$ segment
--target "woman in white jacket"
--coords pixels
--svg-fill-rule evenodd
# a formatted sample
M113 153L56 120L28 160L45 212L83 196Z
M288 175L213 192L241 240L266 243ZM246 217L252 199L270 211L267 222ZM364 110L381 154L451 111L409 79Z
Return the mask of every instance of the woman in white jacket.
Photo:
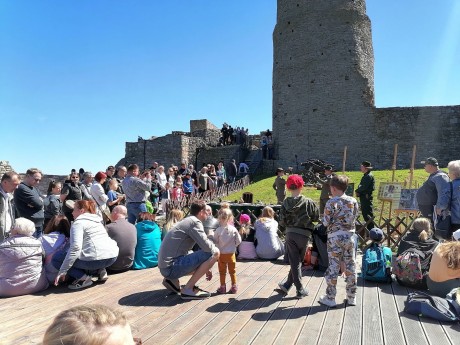
M257 240L256 251L258 257L262 259L270 260L274 260L285 254L284 253L284 245L278 236L278 222L274 218L274 211L270 206L266 206L263 210L260 218L256 221L254 225L255 231L255 239Z
M111 265L115 262L118 255L119 249L116 242L110 238L98 215L96 215L95 204L93 201L80 200L75 203L73 213L74 221L70 230L70 247L63 260L64 254L56 253L53 258L53 263L56 267L60 267L59 272L55 280L55 286L68 275L74 279L73 283L69 285L69 289L77 289L84 288L92 284L91 275L97 272L98 281L106 281L108 278L105 268Z
M95 182L91 185L90 189L90 193L93 198L97 204L96 213L102 218L102 212L107 209L108 211L108 207L107 203L109 199L104 190L103 185L107 179L107 175L104 172L100 171L94 177Z

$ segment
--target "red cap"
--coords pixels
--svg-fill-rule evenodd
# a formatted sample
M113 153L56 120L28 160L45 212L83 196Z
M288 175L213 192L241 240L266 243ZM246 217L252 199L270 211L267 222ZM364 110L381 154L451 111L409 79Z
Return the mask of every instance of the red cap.
M301 176L297 174L292 174L294 175L290 175L287 180L286 183L287 188L291 190L295 190L303 187L304 186L304 182L302 177Z

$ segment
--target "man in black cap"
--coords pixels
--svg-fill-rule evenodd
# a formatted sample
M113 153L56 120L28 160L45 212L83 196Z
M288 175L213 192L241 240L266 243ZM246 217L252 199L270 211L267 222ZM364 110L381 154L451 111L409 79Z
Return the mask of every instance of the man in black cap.
M330 182L332 178L333 174L333 169L331 165L325 165L324 170L325 177L324 179L320 178L319 174L320 173L316 174L316 180L320 185L321 183L320 205L320 212L321 216L324 212L324 209L327 202L330 198L331 197Z
M369 161L363 161L361 164L360 169L363 174L363 176L358 187L355 191L357 197L359 197L361 210L365 223L371 218L373 218L373 196L372 194L375 188L375 181L371 171L373 168ZM371 230L375 226L372 220L367 226L368 230Z
M434 206L436 205L443 190L449 187L449 178L447 174L439 169L439 163L434 157L430 157L421 162L424 166L426 172L430 174L428 178L422 186L418 190L416 196L418 207L423 217L428 217L433 223L433 216Z

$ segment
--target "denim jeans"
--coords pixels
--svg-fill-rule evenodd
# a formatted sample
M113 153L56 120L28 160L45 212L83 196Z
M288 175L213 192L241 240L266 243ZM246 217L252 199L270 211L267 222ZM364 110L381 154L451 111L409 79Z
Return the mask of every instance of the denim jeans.
M138 217L139 213L143 212L147 212L147 210L145 202L139 203L133 203L131 202L126 205L128 213L128 222L132 224L135 224Z
M75 279L79 279L83 277L87 272L91 274L100 269L106 268L112 265L116 261L117 257L112 258L99 260L84 261L77 259L67 273L70 276ZM52 264L55 268L59 270L67 254L67 250L63 249L55 253L52 258Z
M43 225L39 226L36 226L35 229L36 229L33 235L33 237L38 238L36 239L40 238L43 233Z
M164 269L160 269L160 273L167 279L178 279L189 274L193 272L211 257L213 255L209 252L205 252L201 250L199 250L190 254L181 256L175 259L172 266Z

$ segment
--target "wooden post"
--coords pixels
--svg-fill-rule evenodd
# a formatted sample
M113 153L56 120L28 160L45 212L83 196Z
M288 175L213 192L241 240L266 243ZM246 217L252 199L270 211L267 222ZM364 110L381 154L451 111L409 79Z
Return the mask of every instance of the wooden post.
M342 170L342 174L345 174L346 161L347 155L347 146L345 146L344 149L343 159Z
M395 144L394 149L394 155L392 167L392 178L391 182L394 182L395 178L396 165L397 159L398 148L398 144Z
M397 158L398 148L398 144L395 144L394 149L394 155L392 167L392 177L391 182L394 182L395 180L395 175ZM392 219L392 201L390 201L389 204L389 219ZM387 228L388 241L388 245L390 244L389 235L389 229ZM382 205L382 211L383 209L384 202Z
M409 173L409 189L411 189L413 180L414 169L415 163L416 149L416 145L414 145L413 148L412 158L411 165Z

